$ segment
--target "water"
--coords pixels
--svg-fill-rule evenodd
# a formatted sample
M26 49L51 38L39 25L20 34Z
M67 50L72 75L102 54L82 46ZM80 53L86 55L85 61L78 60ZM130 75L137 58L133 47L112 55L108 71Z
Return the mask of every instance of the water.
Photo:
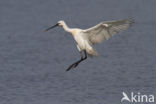
M143 94L153 94L156 96L156 49L156 34L155 26L156 24L156 15L154 11L156 9L155 5L156 1L154 0L146 1L148 0L138 0L134 1L130 0L120 0L116 1L112 0L94 0L76 1L70 0L66 1L62 0L33 0L29 1L23 0L0 0L0 59L0 104L119 104L122 97L122 92L130 93L131 92L140 92ZM132 27L118 35L114 36L108 41L104 41L103 44L95 46L99 54L98 58L89 59L80 64L77 68L68 72L65 71L68 66L80 58L72 37L60 28L56 28L47 32L42 32L43 29L55 24L59 20L65 20L70 27L79 27L84 29L93 26L98 23L105 20L114 20L123 18L132 17L137 21Z

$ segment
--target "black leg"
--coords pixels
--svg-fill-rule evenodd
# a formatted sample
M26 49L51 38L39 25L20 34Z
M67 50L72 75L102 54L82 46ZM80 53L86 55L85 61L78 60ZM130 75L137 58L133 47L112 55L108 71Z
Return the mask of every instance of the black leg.
M73 68L77 67L79 63L86 59L87 59L87 55L86 51L84 51L85 55L85 56L84 58L81 52L80 53L81 59L69 66L67 70L65 71L68 71Z

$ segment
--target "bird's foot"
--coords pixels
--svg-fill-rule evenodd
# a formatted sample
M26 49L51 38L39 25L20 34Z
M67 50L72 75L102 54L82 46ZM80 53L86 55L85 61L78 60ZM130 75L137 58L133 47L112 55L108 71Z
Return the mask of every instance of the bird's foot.
M79 63L78 61L77 63L75 63L69 66L67 70L65 71L68 71L72 69L73 68L77 67Z

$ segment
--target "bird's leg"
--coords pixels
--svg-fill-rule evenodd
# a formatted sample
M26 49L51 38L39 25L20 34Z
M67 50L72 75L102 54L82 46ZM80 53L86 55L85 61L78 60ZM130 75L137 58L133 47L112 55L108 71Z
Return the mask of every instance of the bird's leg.
M86 59L87 57L86 51L84 51L85 55L85 57L82 56L82 52L80 55L81 55L81 59L79 61L75 62L75 66L73 67L77 67L79 63Z
M66 71L70 71L69 70L76 67L83 59L83 56L81 51L80 53L81 59L70 65Z
M68 71L73 68L77 67L79 63L86 59L87 59L87 55L86 51L84 51L85 55L85 56L84 58L81 51L80 53L81 59L69 66L67 70L65 71Z

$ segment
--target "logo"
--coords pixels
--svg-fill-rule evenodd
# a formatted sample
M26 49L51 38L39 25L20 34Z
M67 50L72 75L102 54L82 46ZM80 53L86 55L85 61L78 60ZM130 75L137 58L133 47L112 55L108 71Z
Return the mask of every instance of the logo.
M131 92L129 97L125 92L122 92L123 98L122 96L121 102L127 101L130 102L139 102L137 103L141 102L140 103L145 102L149 103L147 102L151 103L154 102L154 95L150 94L151 95L142 94L139 92L137 93Z

